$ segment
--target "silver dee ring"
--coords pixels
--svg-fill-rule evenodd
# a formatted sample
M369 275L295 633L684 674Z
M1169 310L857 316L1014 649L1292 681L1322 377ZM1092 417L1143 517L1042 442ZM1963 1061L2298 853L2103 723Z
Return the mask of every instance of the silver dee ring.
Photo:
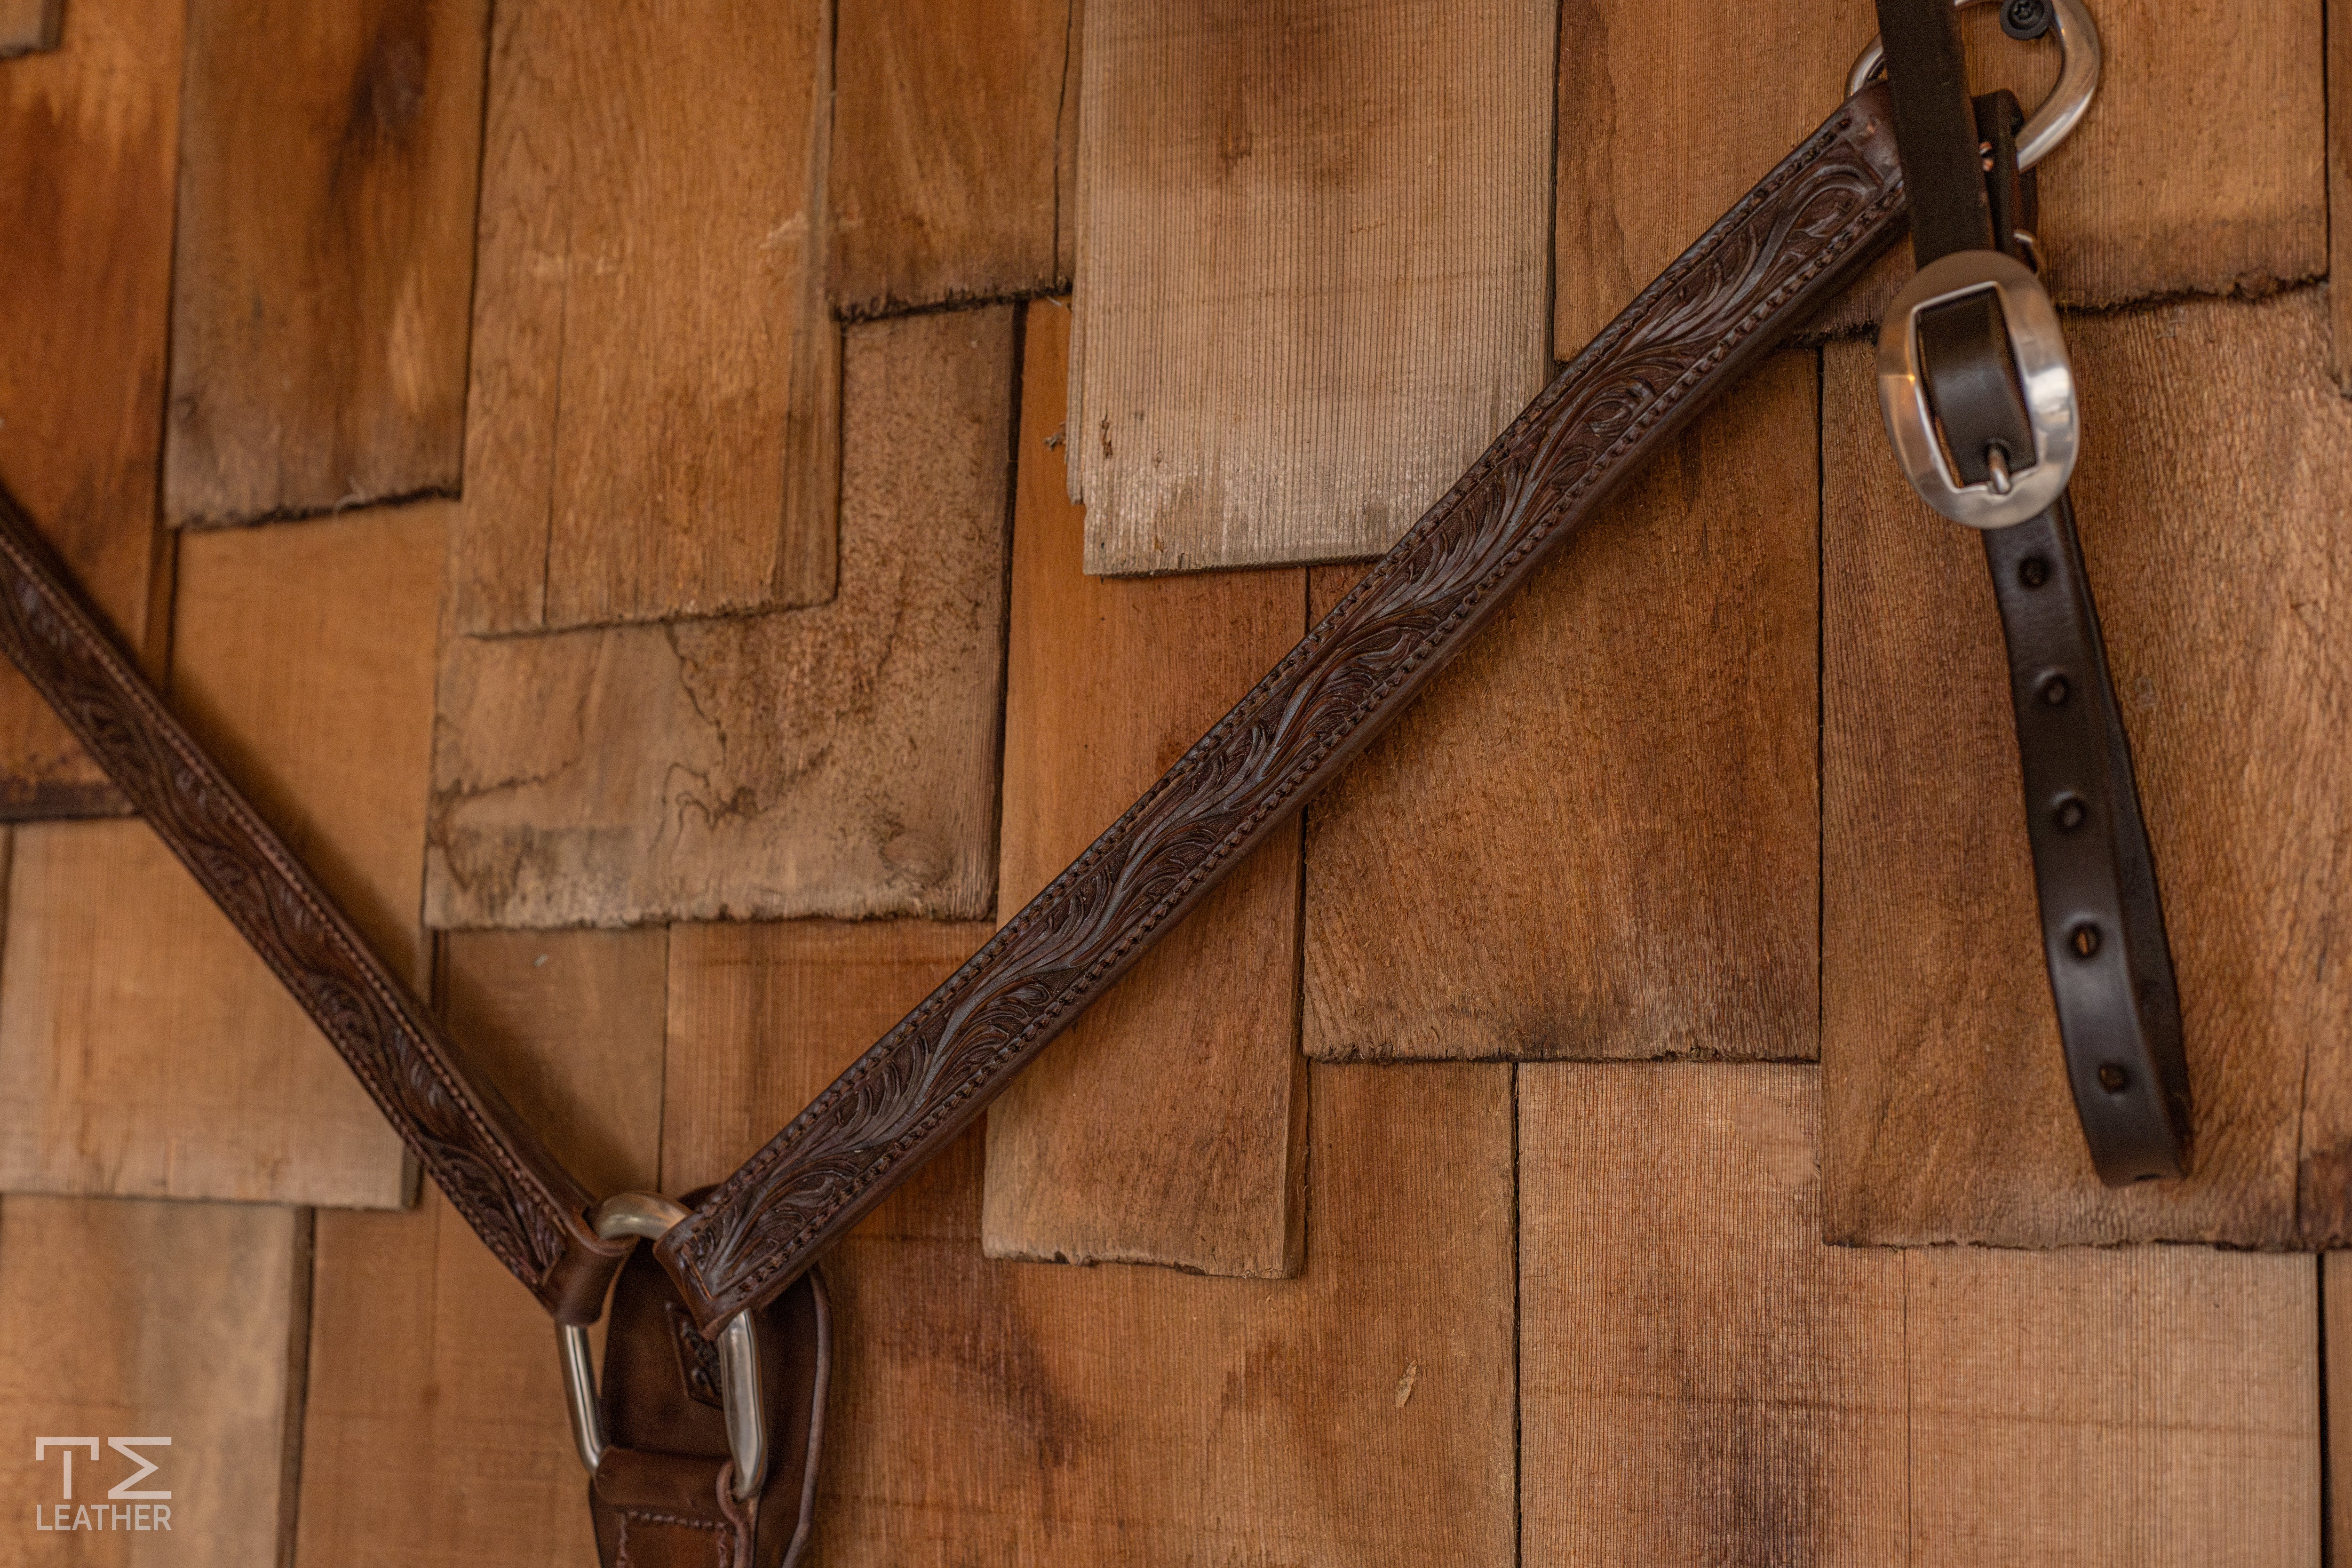
M2062 51L2061 77L2047 99L2035 110L2018 138L2018 163L2020 169L2032 168L2070 134L2088 110L2100 80L2103 55L2096 26L2080 0L2051 0L2054 30ZM1883 42L1874 36L1854 62L1845 83L1849 98L1862 89L1884 64ZM1957 9L1988 0L1953 0Z
M759 1345L751 1312L746 1310L729 1320L719 1339L722 1406L733 1467L733 1493L738 1502L749 1500L762 1489L768 1460ZM578 1457L593 1477L606 1449L598 1405L597 1379L587 1329L575 1325L557 1324L567 1406ZM656 1241L688 1213L684 1206L657 1194L623 1193L602 1202L588 1216L600 1237L611 1241L631 1237Z

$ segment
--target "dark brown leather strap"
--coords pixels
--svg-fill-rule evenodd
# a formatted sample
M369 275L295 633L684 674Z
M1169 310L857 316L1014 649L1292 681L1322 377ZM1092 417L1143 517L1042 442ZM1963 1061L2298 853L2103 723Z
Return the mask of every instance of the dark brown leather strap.
M706 1332L785 1288L824 1247L971 1122L1004 1084L1246 854L1370 742L1520 584L1642 462L1853 275L1898 231L1903 199L1885 92L1872 87L1841 107L1587 347L1320 624L1122 817L973 957L661 1241L657 1249Z
M762 1399L771 1436L765 1483L758 1496L738 1503L723 1414L719 1352L694 1326L667 1274L642 1250L624 1265L612 1295L599 1399L607 1444L588 1487L592 1518L604 1563L633 1568L788 1568L801 1554L812 1529L831 1356L829 1311L820 1276L813 1270L755 1314L760 1332Z
M439 1186L489 1247L562 1322L593 1323L626 1245L599 1240L583 1217L592 1200L490 1086L473 1078L428 1011L372 949L329 895L164 706L15 501L0 489L0 645L327 1036Z
M2004 632L2048 975L2076 1107L2095 1170L2107 1184L2186 1174L2190 1154L2190 1105L2179 998L2129 748L2114 693L2069 500L2063 495L2053 508L2021 523L1985 531L1984 546ZM1990 249L2022 258L2017 232L2031 226L2032 190L2018 174L2014 136L2021 116L2006 92L1969 101L1958 83L1959 40L1949 0L1877 0L1898 134L1912 203L1914 255L1921 267L1959 251ZM1954 467L1963 483L1982 484L1990 472L1990 451L2026 456L2034 450L2001 311L1987 295L1923 313L1918 326L1926 379Z

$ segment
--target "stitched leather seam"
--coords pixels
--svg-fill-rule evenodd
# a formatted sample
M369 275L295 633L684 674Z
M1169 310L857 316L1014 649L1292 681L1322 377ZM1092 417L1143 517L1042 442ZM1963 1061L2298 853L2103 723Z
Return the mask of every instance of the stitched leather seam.
M105 686L139 713L142 739L160 742L177 764L217 795L225 816L279 878L279 883L320 931L322 942L346 961L368 992L410 1039L410 1051L386 1050L424 1066L520 1197L534 1202L562 1233L562 1211L532 1174L520 1168L436 1052L421 1047L425 1036L396 995L383 986L365 953L355 950L333 911L314 896L304 876L278 852L273 835L241 797L191 745L152 692L132 674L102 631L86 623L76 605L48 593L41 572L11 540L0 537L11 568L24 584L38 592L49 614L78 636L79 646L58 646L15 614L10 616L27 643L45 645L67 662L97 662ZM562 1252L546 1261L518 1256L497 1238L509 1225L481 1222L483 1205L462 1188L448 1194L486 1244L509 1270L541 1286L562 1259ZM412 1147L423 1153L424 1138L414 1118L353 1050L341 1050L346 1064ZM307 997L313 973L295 968L263 943L249 943L299 1002ZM213 879L206 869L181 853L176 835L163 830L159 821L171 816L142 805L142 812L173 853L208 889ZM83 730L72 704L59 704L57 710L79 733ZM341 1039L352 1036L311 1015L323 1031ZM102 757L107 748L100 742L89 748Z
M1449 643L1453 634L1561 522L1558 512L1606 476L1788 300L1837 262L1903 197L1898 178L1863 207L1800 268L1780 282L1654 400L1546 509L1555 515L1528 525L1528 534L1466 591L1441 623L1225 837L1105 953L1039 1011L1020 1033L974 1066L962 1082L811 1215L798 1231L709 1300L731 1308L780 1272L843 1209L856 1202L965 1100L993 1079L1041 1031L1047 1031L1254 834L1391 694ZM1365 595L1378 592L1409 566L1393 557L1378 565L1159 782L1003 931L707 1200L696 1222L715 1215L784 1158L805 1132L890 1060L919 1026L964 997L974 976L1035 923L1061 910L1072 885L1124 847L1133 822L1189 776L1326 638L1322 631ZM1646 310L1719 255L1757 212L1827 154L1853 123L1851 109L1831 122L1729 213L1673 268L1657 279L1537 398L1431 510L1430 533L1485 483L1496 466L1517 456L1510 438L1549 418L1571 391L1578 368L1604 357L1645 320ZM698 1258L682 1259L701 1280ZM698 1222L689 1243L708 1241Z

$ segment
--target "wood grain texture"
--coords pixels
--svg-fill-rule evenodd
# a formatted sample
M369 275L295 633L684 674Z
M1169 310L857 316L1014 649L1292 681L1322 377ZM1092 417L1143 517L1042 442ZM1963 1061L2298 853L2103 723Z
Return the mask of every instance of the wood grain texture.
M1060 136L1076 0L853 0L839 10L830 192L832 205L830 296L836 308L853 316L875 316L945 302L1042 290L1055 282Z
M427 922L455 928L619 924L653 920L899 914L971 919L992 910L1015 312L1002 306L903 318L851 329L845 381L850 438L844 475L841 593L824 606L761 616L528 637L446 639L441 680L426 894Z
M0 952L0 1172L11 1188L383 1206L401 1203L407 1176L401 1144L281 981L143 823L25 828L12 878L7 947ZM366 513L267 531L193 536L181 550L173 679L181 711L403 978L421 988L425 977L417 921L436 627L446 508L438 505Z
M2092 113L2042 166L2042 237L2048 285L2063 303L2104 306L2174 292L2263 293L2326 270L2320 5L2230 0L2183 7L2162 0L2111 0L2094 8L2106 62ZM1876 26L1867 0L1744 13L1742 26L1725 29L1708 0L1673 0L1665 7L1613 8L1597 0L1569 0L1561 14L1555 348L1571 354L1633 290L1843 93L1843 74ZM2033 106L2056 78L2055 46L2016 44L2001 37L1994 7L1977 7L1963 17L1975 89L2009 85ZM1903 248L1823 320L1823 331L1871 326L1912 269Z
M1009 1089L990 1111L983 1237L990 1257L1166 1264L1223 1276L1283 1277L1297 1273L1303 1244L1305 1068L1297 1043L1299 842L1296 826L1276 837ZM1029 306L1011 595L1000 893L1007 909L1032 898L1306 631L1307 574L1297 568L1144 581L1101 580L1083 574L1084 510L1068 501L1058 434L1063 428L1068 312L1055 301Z
M0 58L55 48L58 45L64 0L0 0Z
M664 1237L657 1249L705 1329L713 1331L736 1307L773 1296L826 1244L887 1195L897 1168L916 1166L968 1125L1019 1069L1381 731L1528 577L1644 459L1768 354L1778 340L1893 236L1900 199L1882 89L1840 109L1633 304L1606 335L1559 375L1454 488L1255 689L988 945Z
M1256 1561L1312 1565L1412 1561L1500 1568L1515 1561L1508 1069L1450 1065L1315 1069L1308 1186L1315 1230L1303 1274L1289 1282L1205 1279L1151 1268L1061 1269L975 1259L979 1150L965 1139L850 1238L826 1265L843 1331L835 1458L819 1526L828 1562L950 1564L987 1558L1068 1565Z
M778 922L684 923L670 927L667 1014L668 1056L663 1104L662 1189L677 1194L721 1180L784 1118L824 1088L837 1062L895 1020L987 939L992 929L987 922L793 921Z
M1048 1268L982 1258L982 1139L967 1135L905 1186L824 1261L838 1334L814 1557L831 1568L1017 1562L1045 1565L1265 1561L1309 1565L1387 1561L1503 1565L1512 1562L1511 1166L1508 1079L1499 1068L1323 1068L1314 1083L1313 1244L1303 1277L1285 1281L1217 1279L1147 1268ZM677 929L663 1183L671 1190L719 1174L860 1049L878 1023L919 1001L981 927L793 924Z
M647 1185L655 1177L662 1110L671 938L667 927L612 931L449 932L439 938L436 1000L443 1019L491 1080L537 1127L594 1197Z
M424 491L454 492L461 467L488 0L373 0L325 6L308 0L199 0L190 7L173 279L171 416L164 467L165 510L173 523L227 523L314 512Z
M320 1214L318 1277L302 1481L300 1547L294 1568L430 1563L438 1568L574 1568L595 1560L583 1472L570 1438L554 1345L544 1311L506 1275L436 1190L418 1209L395 1215ZM657 1171L663 1085L667 934L658 928L623 932L460 933L444 939L439 1002L452 1032L595 1194L653 1185Z
M184 5L163 0L75 0L70 34L54 52L12 60L0 74L0 189L8 192L10 221L0 228L0 298L8 301L7 353L0 355L0 474L152 674L162 673L169 616L153 601L158 582L157 478L162 445ZM26 818L118 814L128 808L65 727L13 668L0 668L0 817Z
M2352 214L2352 6L2344 0L2327 0L2326 14L2327 105L2327 176L2329 223L2329 269L2331 279L2352 278L2352 221L2341 215ZM2352 396L2352 287L2337 287L2330 283L2333 365L2338 387Z
M310 1283L310 1215L281 1206L11 1196L0 1201L0 1327L10 1351L0 1362L0 1403L12 1462L0 1468L0 1503L11 1521L0 1549L6 1568L248 1568L281 1562L293 1527L292 1489ZM136 1489L169 1492L169 1531L118 1531L91 1521L77 1534L36 1533L34 1509L60 1506L64 1468L58 1448L36 1464L36 1438L70 1435L84 1438L167 1436L171 1445L141 1449L159 1467ZM133 1462L108 1447L93 1462L86 1448L73 1458L73 1502L96 1513L110 1489L138 1473Z
M2330 1532L2331 1552L2325 1568L2345 1568L2352 1560L2352 1542L2347 1542L2340 1522L2352 1515L2352 1469L2336 1457L2352 1451L2352 1255L2331 1251L2321 1256L2323 1316L2322 1328L2326 1384L2323 1400L2326 1418L2329 1461L2327 1507L2334 1528Z
M1068 0L1068 34L1060 104L1056 119L1055 246L1055 289L1067 289L1075 277L1078 214L1077 196L1079 182L1078 132L1081 118L1083 82L1085 0Z
M2042 954L2001 646L1979 547L1915 501L1885 453L1865 345L1832 347L1825 377L1824 1014L1826 1224L1833 1239L1900 1243L1967 1239L2027 1247L2169 1237L2263 1247L2331 1246L2352 1230L2352 1078L2332 1047L2352 999L2352 980L2328 958L2352 872L2352 783L2339 763L2348 657L2329 619L2352 582L2342 472L2352 460L2352 415L2328 378L2326 296L2304 289L2263 303L2200 300L2069 323L2088 437L2074 487L2084 552L2136 762L2183 1001L2198 1146L2190 1180L2111 1191L2096 1184L2066 1088Z
M1727 1057L1802 1058L1817 1054L1816 543L1818 509L1816 365L1812 353L1780 354L1661 457L1574 547L1549 563L1505 615L1307 815L1303 1046L1317 1058ZM1353 583L1350 568L1316 572L1318 613Z
M1305 0L1271 7L1200 7L1170 0L1095 0L1087 16L1080 153L1084 172L1076 307L1083 318L1072 432L1081 497L1089 504L1087 571L1118 574L1373 556L1391 545L1543 384L1550 370L1544 321L1554 6L1533 0L1468 8L1425 0Z
M1819 1072L1810 1067L1678 1065L1519 1068L1522 1504L1526 1561L1995 1565L2317 1564L2321 1525L2316 1278L2313 1260L2184 1248L2022 1252L1974 1249L1855 1250L1820 1244Z
M422 1162L492 1251L563 1321L585 1321L625 1249L596 1236L585 1224L586 1195L495 1091L474 1078L412 989L312 869L137 673L6 496L0 491L0 647L75 730L162 842L130 841L150 851L167 847L224 921L165 930L229 931L329 1040L398 1137ZM430 566L446 530L437 510L383 520L364 514L347 527L311 524L307 552L316 558L323 539L337 570L367 577L321 578L350 595L324 594L308 613L269 618L289 595L269 572L306 552L274 545L256 555L250 534L219 546L218 578L200 574L190 597L225 616L223 647L260 650L257 668L275 674L291 662L268 636L306 636L304 652L356 657L363 671L355 696L385 671L417 670L437 601ZM191 698L233 746L265 758L260 787L299 798L300 774L323 758L328 775L380 742L395 792L402 755L422 756L420 738L399 728L404 715L429 726L430 703L421 679L383 714L337 701L332 662L289 680L220 679ZM49 1056L58 996L52 985L16 1023L16 1063ZM334 820L294 814L295 833L323 827L319 856L336 875ZM89 955L73 946L46 954L49 968L70 979ZM265 737L281 723L294 767L282 773ZM388 879L405 880L419 823L412 823ZM321 749L303 723L324 711L337 742ZM74 1110L73 1084L51 1083L62 1107ZM267 1101L232 1096L227 1118ZM363 814L374 803L364 791L342 808ZM74 1058L86 1075L100 1052Z
M463 523L452 543L454 625L466 633L521 632L823 603L834 594L840 333L822 307L824 144L831 53L830 8L815 1L689 0L686 5L593 6L537 0L499 7L492 29L482 181Z
M429 768L442 561L454 507L434 503L354 512L262 535L190 537L179 548L172 690L174 708L296 852L322 877L376 950L420 993L430 979L418 919L423 877L421 845Z
M29 824L16 834L0 987L0 1186L11 1191L201 1197L367 1207L396 1207L411 1195L403 1146L362 1087L283 985L143 823Z

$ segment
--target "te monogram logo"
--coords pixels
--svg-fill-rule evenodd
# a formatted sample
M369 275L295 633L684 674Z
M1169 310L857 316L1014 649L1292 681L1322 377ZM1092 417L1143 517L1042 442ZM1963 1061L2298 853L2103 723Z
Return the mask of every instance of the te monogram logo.
M168 1446L173 1440L166 1436L119 1436L103 1439L106 1447L131 1461L139 1468L108 1489L106 1498L125 1506L110 1506L110 1502L75 1502L75 1458L84 1453L93 1464L101 1458L100 1439L94 1436L43 1436L35 1439L35 1463L47 1463L54 1449L61 1462L61 1503L36 1506L36 1529L41 1531L170 1531L172 1491L163 1489L134 1489L160 1467L138 1449Z

